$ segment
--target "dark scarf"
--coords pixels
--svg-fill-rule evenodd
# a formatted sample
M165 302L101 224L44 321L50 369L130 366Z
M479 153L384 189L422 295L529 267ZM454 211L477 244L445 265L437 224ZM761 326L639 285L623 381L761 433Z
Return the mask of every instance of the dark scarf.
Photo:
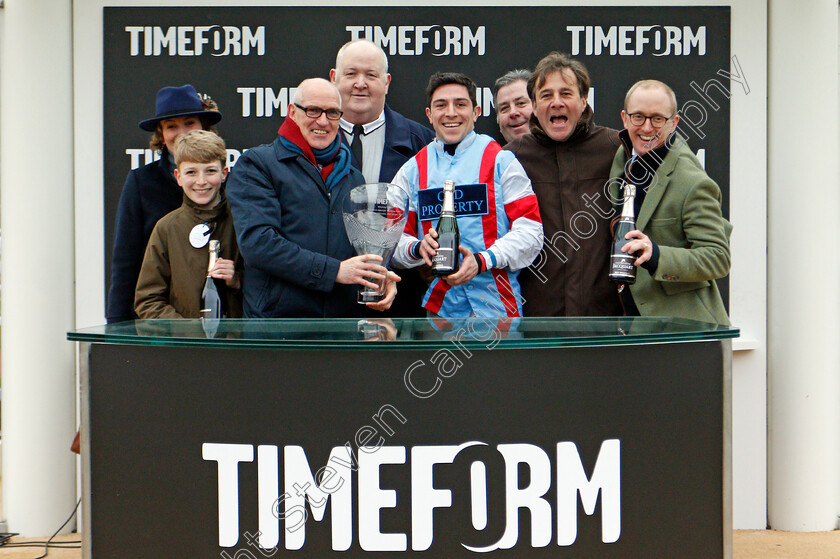
M630 182L636 186L636 194L634 200L634 215L638 218L648 190L653 180L654 175L668 153L671 145L672 137L663 145L640 156L633 157L633 148L628 132L625 128L618 133L627 161L622 178L622 184L619 191L621 200L615 204L615 216L610 223L610 231L614 235L615 225L620 218L622 212L624 192L624 183L628 181L628 171L631 178ZM630 289L624 289L619 293L626 316L639 316L640 314ZM660 249L656 242L652 242L652 254L650 259L640 266L645 269L652 275L657 271L660 254Z
M570 143L577 139L588 135L594 123L594 113L591 107L587 104L578 121L574 130L570 136L562 142L558 142L550 137L542 128L535 113L530 116L529 127L532 134L540 143Z
M340 139L341 134L337 134L333 142L324 149L314 149L306 143L296 122L292 118L287 117L278 131L281 142L287 149L303 156L314 165L319 168L322 177L329 191L350 173L350 160L351 154L349 149Z
M643 202L655 174L662 162L669 152L674 136L669 137L663 145L640 156L633 157L633 148L627 129L619 131L619 137L626 154L627 163L625 165L623 179L630 182L636 186L636 195L634 201L634 207L635 215L638 216ZM617 203L616 207L620 215L622 203ZM620 191L623 200L623 185Z

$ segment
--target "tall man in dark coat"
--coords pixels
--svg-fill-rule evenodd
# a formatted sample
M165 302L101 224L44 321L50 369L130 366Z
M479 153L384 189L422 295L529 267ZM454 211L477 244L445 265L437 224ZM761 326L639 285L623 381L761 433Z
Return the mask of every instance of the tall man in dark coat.
M618 131L595 125L592 108L586 103L591 80L584 65L564 54L553 52L541 59L528 82L528 93L534 108L530 121L531 134L521 136L504 147L516 155L531 180L537 197L545 235L544 248L534 263L520 274L525 316L605 316L622 314L617 288L608 281L608 258L611 242L609 222L614 208L604 192L614 155L619 145Z
M335 67L330 72L330 79L338 87L342 100L343 117L340 122L340 126L353 155L352 165L361 170L366 182L390 182L404 163L434 139L434 132L414 121L406 118L386 105L386 96L391 79L388 69L387 56L379 46L365 38L345 43L337 53ZM414 270L397 270L403 279L396 299L388 314L396 317L415 316L425 316L420 303L427 286Z
M382 265L380 255L355 256L344 228L341 205L346 192L364 182L360 172L351 166L349 149L338 137L341 100L336 87L326 79L314 78L301 82L274 143L250 149L239 158L228 180L226 190L245 267L243 291L245 316L262 318L285 317L322 318L359 316L367 313L356 301L356 284L376 288L372 281L392 276ZM372 309L383 310L390 306L396 290L393 282L389 282L386 298L378 303L367 303Z

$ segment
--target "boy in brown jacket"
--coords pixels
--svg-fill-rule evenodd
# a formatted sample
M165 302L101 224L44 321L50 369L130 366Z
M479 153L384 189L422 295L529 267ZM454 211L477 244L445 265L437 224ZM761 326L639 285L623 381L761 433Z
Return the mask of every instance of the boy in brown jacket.
M236 241L232 217L221 186L227 174L225 143L218 135L202 130L194 130L176 139L174 154L176 167L175 176L184 193L184 200L181 207L161 218L155 226L147 246L135 293L135 310L140 318L199 318L201 306L201 294L208 272L209 253L208 246L210 240L220 240L221 253L209 275L216 278L222 300L223 317L234 318L243 316L240 290L243 265Z

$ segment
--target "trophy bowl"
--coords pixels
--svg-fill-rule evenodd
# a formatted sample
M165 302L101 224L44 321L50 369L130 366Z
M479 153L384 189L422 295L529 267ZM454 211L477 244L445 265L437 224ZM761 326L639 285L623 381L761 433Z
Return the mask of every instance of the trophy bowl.
M387 183L369 183L355 187L348 192L343 202L343 218L349 241L358 255L373 254L382 257L382 265L387 267L406 225L409 195L407 191L398 185ZM358 302L362 304L381 301L385 296L385 281L370 280L379 285L376 289L364 286L359 287Z

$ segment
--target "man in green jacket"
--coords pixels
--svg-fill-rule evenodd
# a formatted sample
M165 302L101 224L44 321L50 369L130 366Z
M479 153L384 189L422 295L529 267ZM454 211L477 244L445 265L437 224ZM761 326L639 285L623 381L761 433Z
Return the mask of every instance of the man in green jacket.
M635 211L637 229L625 235L630 240L622 250L638 257L633 264L644 269L637 271L636 282L620 292L626 315L683 317L711 323L728 324L729 320L715 281L729 273L730 265L729 238L732 226L721 214L721 194L718 185L709 177L676 129L678 121L676 97L670 86L655 80L644 80L633 85L627 93L621 117L625 128L619 135L623 145L616 154L610 173L609 194L619 210L623 200L623 185L627 182L636 185Z

